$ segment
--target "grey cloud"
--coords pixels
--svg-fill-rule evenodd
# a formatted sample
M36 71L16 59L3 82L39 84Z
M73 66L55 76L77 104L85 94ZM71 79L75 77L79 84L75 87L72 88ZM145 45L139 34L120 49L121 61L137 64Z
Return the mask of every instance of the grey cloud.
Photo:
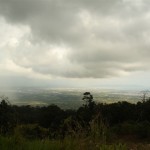
M23 1L25 0L1 0L0 3L0 10L1 14L5 16L10 22L17 22L22 23L23 21L23 23L29 19L33 14L34 16L35 11L36 9L37 11L40 5L38 2L37 4L35 0L30 1L30 0Z
M150 4L148 0L137 0L137 1L121 0L65 0L0 0L0 15L6 19L10 23L17 26L22 25L28 26L30 29L32 38L25 37L19 41L18 47L12 48L14 50L10 52L10 57L16 64L26 68L31 68L33 71L45 74L49 74L55 76L74 78L85 78L89 77L94 78L102 78L121 75L130 72L149 69L150 62L148 57L149 55L150 39L149 37L150 31L149 27L150 23L150 13L149 9Z

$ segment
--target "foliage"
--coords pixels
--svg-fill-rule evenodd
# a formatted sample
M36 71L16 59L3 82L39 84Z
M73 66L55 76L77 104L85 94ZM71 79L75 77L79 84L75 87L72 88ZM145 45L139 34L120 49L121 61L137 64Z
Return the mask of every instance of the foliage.
M55 150L56 149L89 149L94 149L109 150L126 149L126 146L122 144L112 144L113 142L118 141L119 138L129 137L133 137L137 139L146 141L150 141L150 100L148 99L144 101L133 104L124 101L110 104L106 104L100 103L96 104L92 95L90 92L85 92L83 95L83 99L86 103L76 110L63 110L56 105L52 105L40 107L26 106L14 106L10 104L6 98L1 99L0 106L0 135L2 136L0 139L0 146L7 147L3 149L6 149L10 148L7 144L11 145L11 149L20 149L24 150L25 145L29 149L46 149L50 148ZM46 147L43 143L47 143ZM18 148L14 147L18 145ZM16 145L12 144L16 143Z
M47 138L49 134L49 130L45 128L38 126L40 125L34 124L28 124L26 125L20 125L16 126L16 128L14 130L14 134L15 136L24 138L29 139L42 139Z
M13 108L7 101L8 101L7 98L8 97L1 97L2 101L1 99L0 108L0 134L4 134L3 135L7 134L11 132L16 123L16 114Z
M89 141L85 141L80 139L77 139L67 138L61 141L57 140L50 140L46 139L41 141L39 140L35 140L31 141L27 140L20 141L20 142L16 144L14 141L15 141L14 137L7 138L1 137L0 138L0 146L1 150L36 150L127 150L127 149L126 145L120 143L118 144L109 144L111 145L105 144L95 144Z

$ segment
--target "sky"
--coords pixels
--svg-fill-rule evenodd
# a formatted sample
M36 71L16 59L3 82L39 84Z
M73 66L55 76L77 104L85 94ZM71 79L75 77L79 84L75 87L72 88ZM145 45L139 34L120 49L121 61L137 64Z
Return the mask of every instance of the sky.
M150 30L150 0L0 0L0 82L1 86L38 86L61 87L93 87L116 88L135 88L148 89L150 86Z

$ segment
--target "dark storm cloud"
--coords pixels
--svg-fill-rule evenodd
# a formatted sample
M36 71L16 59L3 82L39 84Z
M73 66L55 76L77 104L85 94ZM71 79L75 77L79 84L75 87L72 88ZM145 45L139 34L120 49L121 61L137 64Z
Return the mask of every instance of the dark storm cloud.
M25 68L30 68L35 72L48 75L72 78L85 78L89 77L94 78L102 78L127 74L127 73L140 70L148 70L150 62L148 57L150 53L150 40L149 36L150 32L150 10L149 12L150 2L147 0L139 0L135 1L127 0L55 0L0 0L0 15L10 24L17 26L23 25L28 27L30 31L30 36L27 36L18 41L18 45L14 48L9 47L10 51L10 55L12 60L15 64Z

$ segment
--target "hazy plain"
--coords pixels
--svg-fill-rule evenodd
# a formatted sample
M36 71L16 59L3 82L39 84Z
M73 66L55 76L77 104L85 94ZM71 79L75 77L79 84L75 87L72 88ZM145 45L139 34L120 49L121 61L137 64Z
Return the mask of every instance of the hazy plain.
M9 102L14 105L27 105L40 106L52 104L55 104L62 108L67 109L75 109L81 106L84 102L82 99L83 95L83 93L87 91L92 93L91 94L93 95L94 99L98 104L98 102L105 103L111 103L121 101L127 101L133 103L135 103L142 100L142 92L137 90L121 90L115 89L117 90L107 89L102 89L98 88L88 89L80 88L82 89L76 88L59 88L55 89L53 88L33 87L16 87L14 88L0 88L0 96L4 96L8 97Z

